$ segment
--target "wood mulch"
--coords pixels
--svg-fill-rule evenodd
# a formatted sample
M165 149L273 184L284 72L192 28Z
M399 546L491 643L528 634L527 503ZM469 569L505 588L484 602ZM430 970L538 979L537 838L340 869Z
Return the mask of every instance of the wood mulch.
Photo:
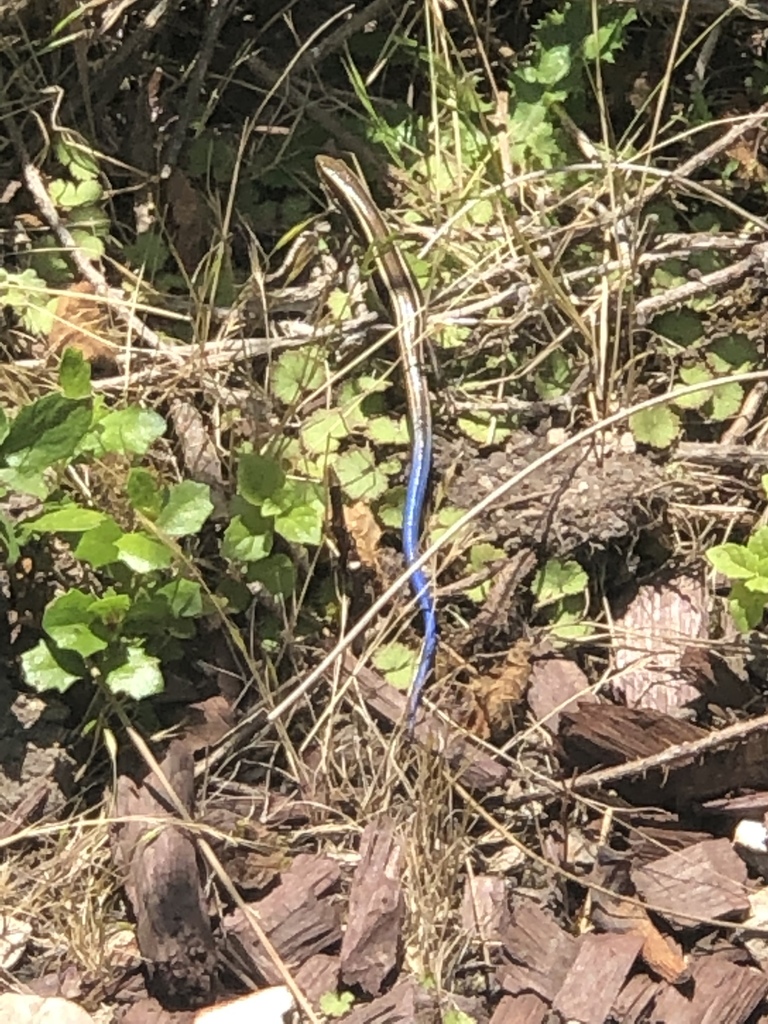
M456 976L467 980L450 994L414 975L412 942L419 908L410 891L406 820L395 811L371 814L353 849L295 840L331 822L330 806L317 799L325 782L311 751L306 754L306 787L293 790L254 785L237 800L207 800L196 811L196 773L232 720L218 697L198 706L185 735L169 744L157 772L126 771L114 784L113 861L135 929L135 942L121 949L107 981L61 973L23 979L34 993L78 995L84 1004L111 1005L115 1021L187 1022L191 1010L252 987L289 984L318 1021L331 993L350 992L351 1006L336 1011L347 1024L441 1021L450 1009L480 1024L542 1024L554 1021L699 1024L768 1021L768 828L768 714L747 717L744 704L756 698L745 664L726 662L703 647L694 606L704 598L690 578L643 587L623 618L626 640L612 686L597 694L576 663L549 649L530 653L526 682L514 698L522 725L504 753L424 713L402 759L425 757L451 779L468 808L482 807L490 831L476 837L487 844L493 831L507 859L469 857L455 896L451 942L461 947ZM347 656L360 696L383 731L401 721L405 697ZM0 824L3 840L9 844L30 816L39 813L40 794L29 786ZM216 862L234 883L234 894L217 883ZM275 834L291 837L284 849L275 847Z

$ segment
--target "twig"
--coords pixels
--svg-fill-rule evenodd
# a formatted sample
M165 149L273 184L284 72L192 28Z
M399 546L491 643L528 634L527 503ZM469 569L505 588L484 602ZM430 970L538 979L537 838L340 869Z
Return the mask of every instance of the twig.
M655 316L661 312L679 304L686 302L699 295L727 287L732 287L759 266L765 273L766 260L768 256L768 243L762 243L754 246L750 255L736 263L705 275L695 281L690 281L639 302L635 306L636 323L640 326L644 326Z
M114 313L133 333L150 347L159 351L176 362L182 362L185 358L176 347L167 344L128 309L120 291L109 287L103 275L89 260L67 227L63 224L56 208L48 193L39 171L30 158L17 127L9 117L5 123L17 151L21 166L22 178L39 211L82 277L91 284L98 295L113 300Z
M755 732L768 728L768 713L754 719L734 724L700 739L672 745L659 753L631 760L622 764L582 774L566 782L553 782L536 790L532 790L509 799L508 805L514 807L533 801L566 796L570 793L581 793L597 788L604 788L628 777L643 774L651 770L671 767L680 761L691 761L728 743L741 740Z
M194 67L188 83L188 87L175 124L163 153L163 164L160 175L161 179L167 179L177 163L178 157L185 140L187 129L193 115L219 37L235 5L236 0L209 0L209 14L207 18L203 40L194 62Z

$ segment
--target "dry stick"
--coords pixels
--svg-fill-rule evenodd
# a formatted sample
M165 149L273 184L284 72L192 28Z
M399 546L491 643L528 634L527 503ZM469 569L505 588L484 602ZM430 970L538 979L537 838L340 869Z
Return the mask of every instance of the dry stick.
M768 380L768 370L726 376L712 381L696 383L644 401L624 410L619 411L584 429L557 447L535 460L531 464L496 488L444 532L381 596L297 687L267 715L267 721L273 722L284 714L318 681L337 659L368 626L418 569L424 567L433 557L481 514L506 495L521 482L568 451L638 413L664 405L678 398L734 383ZM240 723L239 728L262 713L263 709L259 708Z
M575 873L560 865L552 863L526 846L519 838L501 823L481 804L471 794L450 772L445 771L446 777L467 808L481 818L502 838L532 862L582 887L586 886L592 891L614 898L618 894L605 886L593 882L587 877ZM674 916L699 924L735 931L743 928L743 922L732 922L721 919L710 919L684 913L675 908ZM663 916L671 913L670 908L644 902L637 897L629 896L621 896L629 903L646 911L652 911ZM768 937L768 928L750 928L750 932Z
M118 89L129 67L135 68L138 64L137 55L149 51L152 38L181 4L181 0L159 0L146 14L140 24L133 26L129 32L124 33L117 51L98 72L92 80L92 94L101 110L107 108ZM72 104L72 110L76 112L84 102L81 96ZM113 27L110 23L106 31Z
M302 1010L313 1024L322 1024L314 1013L310 1004L297 985L291 974L261 926L257 916L241 897L228 874L206 840L200 836L195 836L195 842L208 864L235 904L244 914L270 959ZM159 781L174 808L184 822L191 825L195 824L193 819L169 782L156 759L143 739L130 724L122 712L118 711L129 736L139 753Z
M363 29L370 23L376 20L382 11L392 9L393 5L392 0L372 0L365 7L353 15L342 25L324 38L322 42L307 49L296 62L293 71L302 72L306 67L316 65L330 54L340 49L359 29Z
M530 802L555 797L566 797L572 793L578 793L595 788L603 788L629 776L641 774L654 769L669 767L681 760L690 760L716 749L730 742L741 740L753 733L768 728L768 713L754 719L728 726L703 738L673 745L658 753L592 772L583 773L570 781L558 783L553 779L550 787L544 787L510 798L506 806L517 807Z
M746 397L739 412L729 426L723 433L720 440L720 445L735 445L744 437L758 412L768 392L768 384L764 382L755 385Z
M768 254L768 243L755 244L750 255L732 265L704 275L698 279L664 291L658 295L642 300L635 305L635 313L638 326L645 326L654 316L672 307L688 301L705 292L718 290L726 286L734 287L753 270L761 268L765 271Z
M236 0L210 0L209 7L213 8L206 20L204 37L200 48L195 58L193 71L190 77L185 97L180 109L178 118L163 153L163 165L160 175L161 179L167 179L176 165L195 107L219 37L235 5Z
M119 290L110 289L103 275L87 258L67 227L62 223L57 210L47 191L41 175L32 161L13 120L8 118L6 124L20 160L23 180L44 219L53 232L83 278L91 284L100 296L117 300L113 307L115 313L133 333L149 346L156 349L176 362L182 362L184 358L175 347L170 346L124 306L124 300Z

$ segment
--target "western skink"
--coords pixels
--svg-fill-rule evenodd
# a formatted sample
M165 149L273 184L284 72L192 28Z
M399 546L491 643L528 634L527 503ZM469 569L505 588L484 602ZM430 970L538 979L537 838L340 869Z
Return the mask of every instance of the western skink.
M423 342L425 331L424 299L420 288L384 219L362 180L341 160L321 154L316 159L317 174L332 199L340 206L361 241L370 249L381 290L393 317L398 340L407 400L411 447L402 530L402 545L406 565L409 569L418 560L421 525L432 461L432 428L430 398L424 369ZM413 730L423 688L432 670L437 644L437 624L434 598L426 572L420 567L410 577L411 588L418 603L423 621L424 637L419 659L409 695L407 721L409 730Z

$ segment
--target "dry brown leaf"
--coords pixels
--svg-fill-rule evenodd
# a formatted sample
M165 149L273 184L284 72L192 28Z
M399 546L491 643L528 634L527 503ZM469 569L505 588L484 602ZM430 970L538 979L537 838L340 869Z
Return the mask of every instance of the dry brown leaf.
M635 901L617 896L611 897L601 894L599 908L593 908L593 915L597 920L602 931L620 933L634 933L643 936L643 944L640 955L649 968L665 981L671 984L679 984L687 979L689 972L685 959L678 945L670 938L663 935L652 922L644 908Z
M378 551L382 532L369 506L362 502L357 502L352 505L344 507L344 519L346 528L354 544L359 560L363 565L379 571L379 564Z
M741 181L763 182L768 179L768 170L758 159L754 147L743 137L725 151L730 160L738 164L737 175Z
M54 322L48 336L49 353L59 356L68 348L77 349L89 362L108 365L114 364L118 346L109 340L111 326L103 305L98 301L94 301L84 296L95 296L95 288L88 281L81 281L72 285L56 302Z
M531 672L531 642L521 639L511 648L501 669L473 680L469 688L474 700L475 708L467 727L482 738L488 738L510 726L514 711L525 695Z

